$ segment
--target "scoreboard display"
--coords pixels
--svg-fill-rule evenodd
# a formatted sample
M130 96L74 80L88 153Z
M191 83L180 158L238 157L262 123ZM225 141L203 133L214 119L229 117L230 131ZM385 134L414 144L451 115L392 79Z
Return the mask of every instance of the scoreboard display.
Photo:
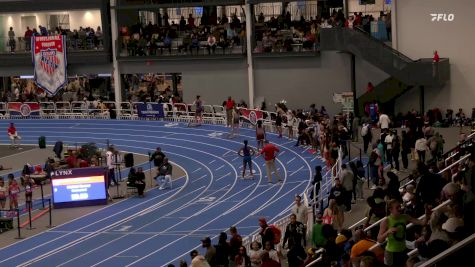
M106 170L103 168L78 168L76 169L57 170L52 173L51 181L53 196L53 204L55 208L73 207L95 205L107 204L106 174Z

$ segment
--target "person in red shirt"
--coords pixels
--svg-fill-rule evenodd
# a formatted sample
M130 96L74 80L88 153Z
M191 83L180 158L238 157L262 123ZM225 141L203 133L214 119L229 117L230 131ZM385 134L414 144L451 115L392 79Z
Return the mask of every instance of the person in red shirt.
M261 267L281 267L281 264L277 262L269 257L269 253L266 251L264 251L261 256L262 257L261 260L262 262Z
M438 51L434 51L433 61L434 63L438 63L440 60L440 58L438 54Z
M233 118L232 113L233 109L235 105L235 103L233 99L229 96L226 102L225 107L226 109L227 127L231 127L233 122L232 121Z
M276 154L280 151L276 146L272 144L267 140L265 141L265 145L263 148L258 154L259 155L263 154L265 162L268 179L269 183L272 183L272 171L273 171L278 180L278 182L282 182L282 180L277 171L275 164Z
M10 125L7 131L10 139L12 143L12 147L20 148L19 147L19 141L17 140L21 140L21 138L18 134L16 129L14 125L14 123L10 123Z

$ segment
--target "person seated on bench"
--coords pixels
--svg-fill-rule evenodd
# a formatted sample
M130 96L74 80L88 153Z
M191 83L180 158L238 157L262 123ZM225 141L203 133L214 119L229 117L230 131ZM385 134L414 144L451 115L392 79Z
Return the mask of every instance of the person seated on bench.
M128 177L127 184L128 187L133 187L137 188L139 197L144 197L145 181L145 176L141 167L138 168L137 171L132 167L130 170Z
M165 157L162 164L158 169L158 175L154 178L157 183L157 186L160 186L160 190L171 188L172 183L171 179L172 175L172 166L169 162L167 157Z
M17 131L14 125L14 123L10 123L10 125L7 131L10 139L12 143L12 147L19 148L19 140L21 140L21 137L19 136Z

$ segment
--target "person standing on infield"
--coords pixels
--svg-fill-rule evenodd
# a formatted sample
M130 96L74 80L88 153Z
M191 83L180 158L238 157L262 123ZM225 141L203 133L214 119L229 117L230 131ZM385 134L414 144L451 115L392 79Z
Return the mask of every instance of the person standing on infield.
M264 155L265 162L268 179L268 180L271 185L272 181L272 174L271 172L273 171L278 180L279 184L282 180L277 171L275 164L276 156L279 151L280 151L276 146L272 144L267 140L266 139L264 147L262 149L257 155L258 156L262 154Z
M245 176L246 166L249 166L249 172L250 172L249 176L252 180L253 176L252 165L252 156L255 155L255 151L252 147L248 146L248 140L243 140L244 146L239 149L238 154L239 155L243 157L243 164L242 177L244 180Z

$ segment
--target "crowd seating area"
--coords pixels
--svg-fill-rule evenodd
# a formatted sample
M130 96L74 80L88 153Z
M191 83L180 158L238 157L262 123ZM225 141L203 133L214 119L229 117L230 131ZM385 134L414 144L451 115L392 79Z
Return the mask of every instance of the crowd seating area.
M103 44L104 42L102 28L99 26L95 29L92 27L87 26L72 30L68 29L62 29L61 27L57 27L54 29L47 29L46 27L39 25L39 29L33 28L34 29L27 28L24 34L18 34L11 30L8 33L8 37L4 37L6 45L5 52L15 53L16 52L31 52L31 39L35 36L44 36L61 35L66 36L67 47L71 50L94 50L103 49Z
M174 21L170 24L167 17L164 17L164 24L160 23L143 25L139 23L130 26L122 26L120 29L120 35L123 54L131 56L137 56L191 54L241 54L245 53L245 24L240 22L236 15L233 15L230 20L226 17L220 20L220 24L209 22L201 17L201 24L195 23L195 18L190 14L187 20L182 16L178 25Z

